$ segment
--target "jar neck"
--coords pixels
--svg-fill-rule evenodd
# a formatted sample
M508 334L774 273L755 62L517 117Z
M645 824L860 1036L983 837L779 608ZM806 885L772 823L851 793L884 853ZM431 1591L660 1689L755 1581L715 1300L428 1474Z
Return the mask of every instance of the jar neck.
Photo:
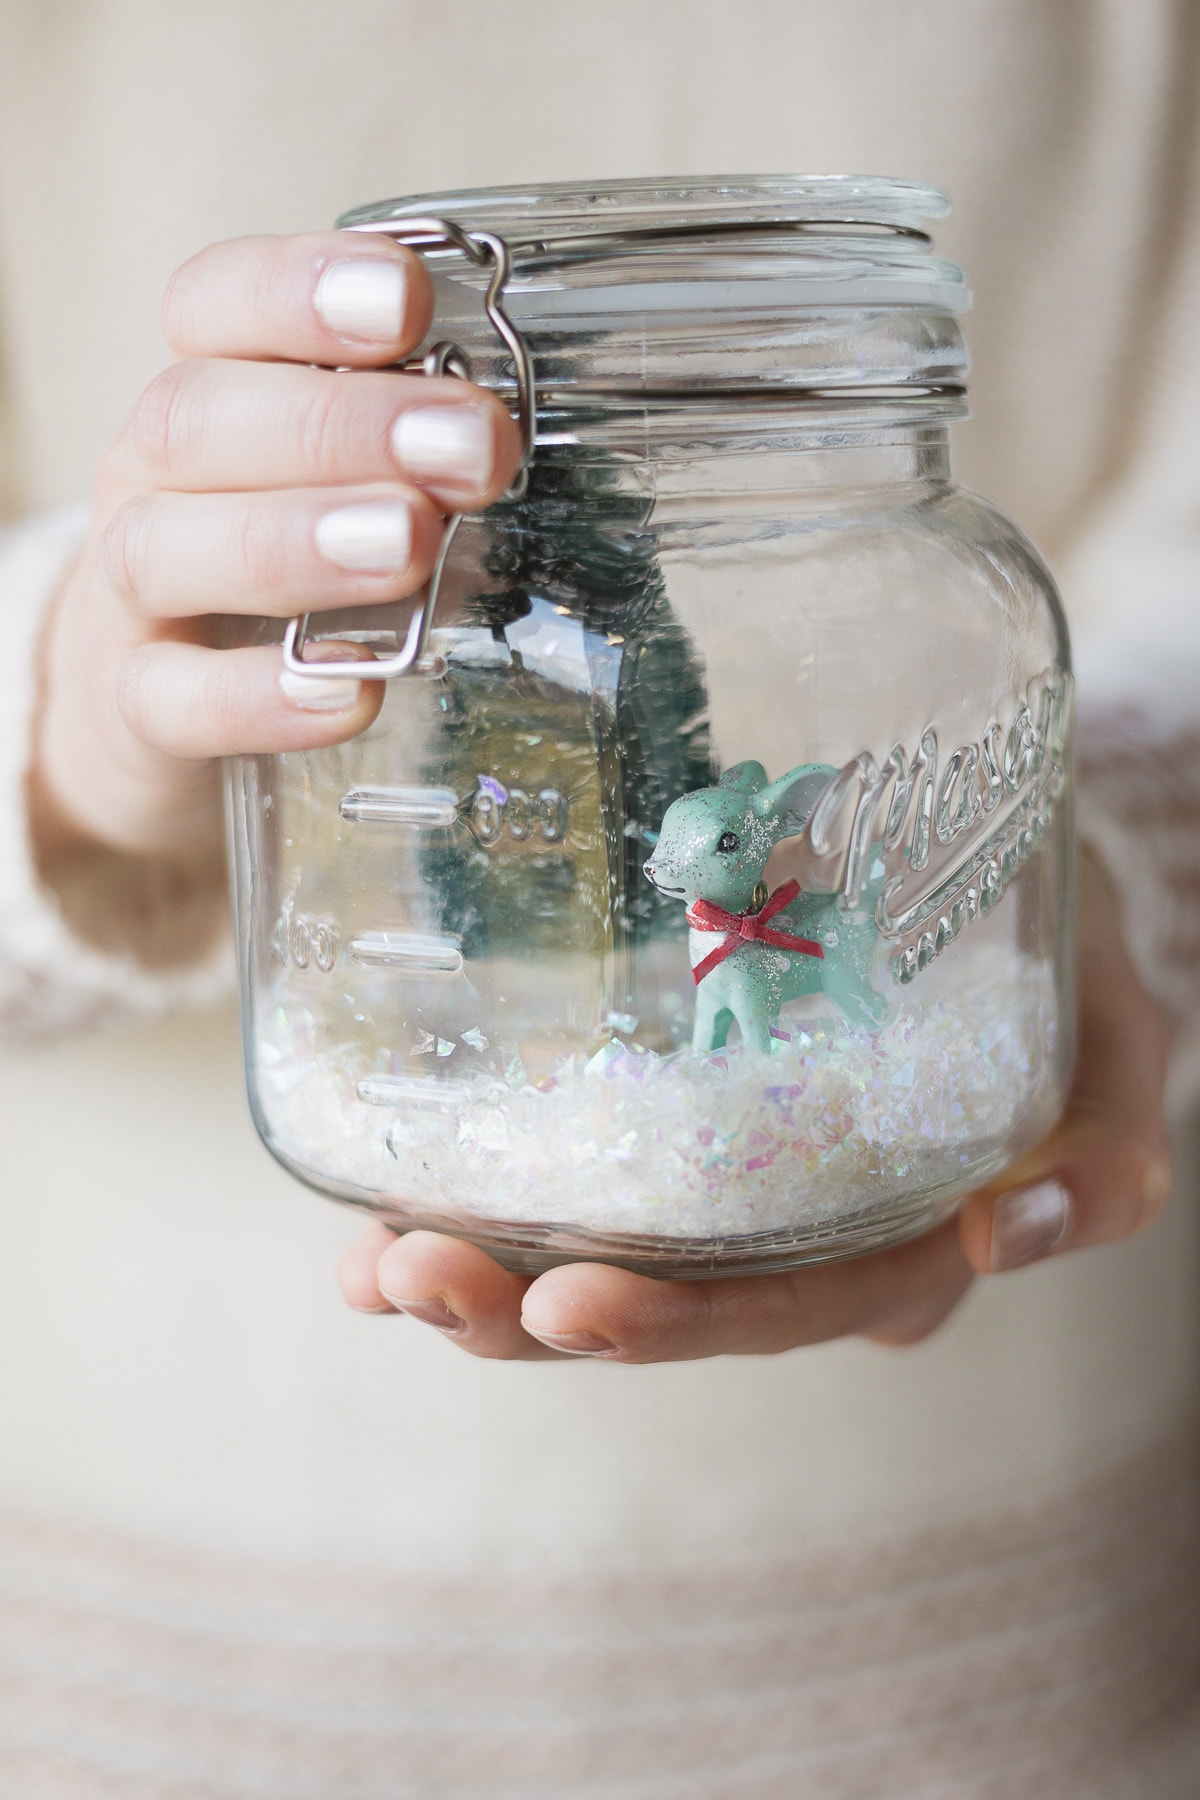
M809 505L824 512L858 504L863 496L876 491L892 505L916 499L952 480L949 433L946 422L923 422L848 431L808 422L805 428L765 434L760 421L747 414L740 433L727 428L721 436L672 437L644 431L639 439L630 420L622 443L608 427L598 444L584 425L537 449L527 503L653 512L659 520L702 513L716 502L721 510L769 509L783 499L791 512Z
M655 462L655 489L658 505L695 495L751 497L784 494L799 497L812 494L815 505L827 506L833 493L859 494L874 488L914 488L947 483L951 478L950 442L946 426L895 428L886 433L859 433L833 444L828 439L769 447L756 442L739 449L725 444L713 453L698 446L687 456Z

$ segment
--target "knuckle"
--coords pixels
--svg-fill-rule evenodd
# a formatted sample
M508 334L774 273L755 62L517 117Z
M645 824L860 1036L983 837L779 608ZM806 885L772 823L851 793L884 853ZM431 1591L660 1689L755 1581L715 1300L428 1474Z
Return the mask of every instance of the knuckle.
M1065 1182L1083 1211L1085 1241L1116 1241L1139 1233L1159 1219L1168 1201L1171 1189L1171 1165L1164 1133L1102 1130L1083 1154L1073 1159Z
M260 595L267 595L280 589L286 583L291 557L287 537L279 510L264 499L249 496L239 508L232 526L232 543L230 547L237 564L251 588Z
M228 653L208 652L205 657L204 677L199 686L196 723L201 726L204 739L211 745L223 747L237 742L242 721L241 694L235 671L235 661Z
M182 448L193 433L196 398L194 364L180 363L169 366L152 379L139 398L130 421L129 438L137 460L152 478L169 480Z
M350 396L342 379L336 375L315 378L298 408L294 424L299 452L306 467L334 474L352 464L355 441L362 429L361 414L350 403Z
M250 254L239 262L239 274L243 311L246 318L256 320L272 340L281 332L302 330L308 325L313 307L314 268L314 247L326 239L305 235L259 235L239 242Z
M239 690L230 654L191 647L183 651L169 643L143 646L127 658L117 678L116 708L132 735L152 748L185 759L221 754L236 741L239 718Z
M285 315L296 309L296 285L289 239L255 239L255 247L259 251L246 268L244 296L248 314L270 320L281 313Z
M164 336L172 349L181 349L187 342L193 313L199 257L193 257L178 268L169 278L164 294L161 312L161 323Z
M97 463L94 490L97 508L101 511L112 510L130 490L130 449L127 430L123 430L104 450Z
M153 532L152 506L143 498L135 498L122 503L109 519L103 532L100 548L102 570L107 583L118 596L135 610L145 611L151 558L151 540Z
M148 741L148 690L152 675L151 656L144 648L127 657L118 674L115 696L115 704L120 717L133 735L141 741Z
M867 1333L875 1342L894 1350L908 1350L920 1346L941 1329L958 1307L965 1289L957 1285L953 1293L936 1295L909 1310L893 1321Z

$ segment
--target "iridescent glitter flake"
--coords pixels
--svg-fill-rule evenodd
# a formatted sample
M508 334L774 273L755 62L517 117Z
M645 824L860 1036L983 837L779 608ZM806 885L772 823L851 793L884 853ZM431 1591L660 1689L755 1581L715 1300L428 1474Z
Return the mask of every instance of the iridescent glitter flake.
M265 1008L259 1023L259 1089L273 1141L300 1169L372 1197L402 1197L423 1209L457 1214L483 1194L489 1218L678 1237L729 1238L826 1226L926 1187L960 1185L1009 1144L1016 1121L1041 1103L1053 1079L1055 999L1049 975L1041 965L1000 957L981 961L977 981L873 1031L851 1030L812 1016L786 1012L767 1055L732 1046L710 1057L664 1056L614 1036L589 1058L566 1056L553 1071L527 1071L516 1043L498 1045L499 1071L467 1067L461 1106L437 1110L417 1123L412 1112L383 1113L355 1098L359 1051L323 1043L312 1013L291 1007ZM454 1043L420 1031L412 1049L445 1058ZM460 1040L482 1050L488 1041L476 1027Z
M626 1012L610 1012L607 1021L608 1027L617 1034L629 1035L637 1030L639 1022L637 1016Z

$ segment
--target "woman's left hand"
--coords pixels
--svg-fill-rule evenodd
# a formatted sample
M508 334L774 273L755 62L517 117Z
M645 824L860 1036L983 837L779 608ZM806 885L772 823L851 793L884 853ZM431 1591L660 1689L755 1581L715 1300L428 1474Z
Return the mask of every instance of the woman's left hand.
M436 1327L473 1355L497 1359L539 1359L566 1354L626 1363L687 1360L725 1354L769 1354L854 1334L899 1347L921 1341L948 1317L978 1274L996 1273L1132 1234L1158 1217L1169 1193L1170 1175L1163 1105L1167 1042L1161 1013L1142 988L1122 939L1117 902L1103 869L1087 851L1080 855L1079 1054L1066 1113L1050 1135L991 1185L970 1196L955 1219L921 1238L873 1255L777 1274L685 1281L654 1279L593 1262L558 1266L535 1278L510 1273L479 1248L423 1230L399 1236L374 1223L348 1253L339 1275L348 1304L363 1312L402 1312Z

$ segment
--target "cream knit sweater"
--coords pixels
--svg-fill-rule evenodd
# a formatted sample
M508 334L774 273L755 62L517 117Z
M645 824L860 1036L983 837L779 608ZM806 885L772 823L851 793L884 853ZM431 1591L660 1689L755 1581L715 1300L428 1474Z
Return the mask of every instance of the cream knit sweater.
M437 0L0 1L0 457L14 529L0 546L0 1011L15 1045L2 1063L4 1201L0 1244L0 1794L63 1800L697 1800L1181 1800L1200 1791L1200 1492L1193 1465L1197 1387L1194 1180L1185 1167L1175 1209L1146 1239L980 1285L936 1339L904 1356L849 1342L781 1358L648 1368L479 1365L411 1322L352 1317L333 1291L333 1261L355 1224L284 1178L252 1140L221 964L155 979L74 937L28 862L22 799L40 611L79 539L78 507L99 451L160 359L157 302L170 269L204 242L243 231L304 229L384 194L495 181L729 168L870 169L938 181L957 203L937 248L964 263L976 292L974 422L959 431L959 473L1019 517L1059 569L1075 631L1090 829L1122 872L1135 950L1186 1029L1199 1010L1200 592L1200 231L1196 195L1197 10L1182 0L841 0Z

